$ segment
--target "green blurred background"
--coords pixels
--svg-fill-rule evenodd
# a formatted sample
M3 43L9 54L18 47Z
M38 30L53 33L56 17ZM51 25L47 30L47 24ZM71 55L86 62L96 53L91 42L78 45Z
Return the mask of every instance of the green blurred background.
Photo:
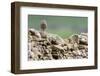
M88 18L86 17L78 17L64 16L53 16L39 15L28 15L28 26L29 28L33 28L39 30L40 30L40 26L41 20L46 20L47 22L47 26L48 24L46 31L50 33L56 34L62 37L62 38L66 38L72 35L73 34L80 34L82 32L87 33L88 31Z

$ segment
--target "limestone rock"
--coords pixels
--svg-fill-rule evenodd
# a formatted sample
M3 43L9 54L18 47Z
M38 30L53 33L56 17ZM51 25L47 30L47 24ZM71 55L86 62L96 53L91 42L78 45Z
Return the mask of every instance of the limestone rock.
M88 38L87 34L83 33L82 32L79 36L80 44L88 45Z
M48 33L45 31L46 27L45 29L44 27L44 31L39 31L32 28L28 30L28 60L51 60L66 59L77 59L88 58L88 38L87 34L83 33L79 34L74 34L68 38L64 39L59 36L55 34Z

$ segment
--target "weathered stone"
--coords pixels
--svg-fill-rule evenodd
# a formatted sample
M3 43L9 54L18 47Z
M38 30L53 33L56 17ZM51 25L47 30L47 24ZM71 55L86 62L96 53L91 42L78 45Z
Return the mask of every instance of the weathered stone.
M29 35L35 36L39 38L41 38L41 36L39 32L37 30L33 29L29 29L28 33L29 31Z
M63 45L64 41L60 36L59 36L55 34L48 33L48 35L47 36L49 41L52 42L52 41L56 43L57 44L61 44L62 43Z
M81 44L88 45L88 39L87 34L83 33L79 35L79 43Z
M31 60L51 60L55 59L53 60L62 59L75 59L88 58L88 39L87 34L81 33L83 34L77 35L78 34L73 35L70 37L66 39L64 39L59 36L55 34L47 33L44 28L43 34L42 35L40 30L40 32L36 30L33 29L29 29L28 34L28 59ZM42 36L45 35L44 37Z
M79 43L79 35L75 34L76 35L72 35L72 39L73 43Z
M69 50L74 49L74 48L73 44L69 44L71 43L67 44L67 46Z
M58 50L56 49L60 50L64 50L64 48L58 45L54 45L53 44L52 49Z

